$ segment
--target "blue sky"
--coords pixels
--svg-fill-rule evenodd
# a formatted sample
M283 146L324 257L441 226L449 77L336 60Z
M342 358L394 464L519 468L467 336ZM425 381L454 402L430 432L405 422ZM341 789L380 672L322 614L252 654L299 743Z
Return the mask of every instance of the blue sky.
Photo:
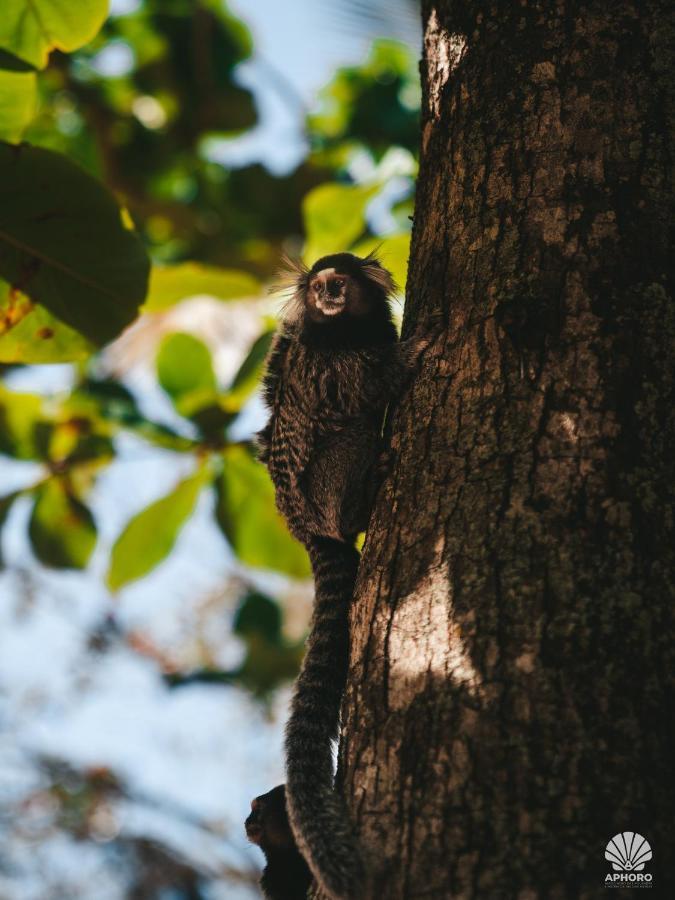
M276 0L231 0L229 7L251 28L255 49L253 59L241 65L238 74L239 81L254 92L260 117L259 125L240 139L222 145L212 156L223 164L238 166L259 160L278 175L289 171L301 161L306 150L302 130L302 121L305 111L315 106L318 91L331 79L338 67L363 62L374 37L402 36L408 31L394 15L388 30L374 33L367 22L350 25L339 14L340 4L303 0L281 3Z

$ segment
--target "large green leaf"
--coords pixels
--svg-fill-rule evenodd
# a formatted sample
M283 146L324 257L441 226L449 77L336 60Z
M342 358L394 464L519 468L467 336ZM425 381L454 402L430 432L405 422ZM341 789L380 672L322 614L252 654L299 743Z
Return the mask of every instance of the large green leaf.
M29 534L32 546L36 556L44 565L61 569L69 568L80 569L85 568L94 549L97 537L96 526L91 511L70 492L66 484L60 478L51 478L38 488L29 524Z
M303 200L303 212L307 239L304 254L305 261L311 264L318 258L324 255L347 250L351 245L366 229L365 210L370 200L380 189L380 185L363 186L359 185L325 184L314 189Z
M216 381L212 364L211 354L204 342L189 333L175 332L164 338L157 355L157 372L159 381L164 390L174 399L195 390L216 388Z
M111 590L117 590L130 582L145 576L169 555L182 528L193 511L198 496L209 474L208 466L202 466L195 474L182 481L168 494L141 511L130 520L113 546L107 578L107 583Z
M119 208L103 186L60 154L23 144L18 147L0 142L0 276L96 344L102 344L114 337L133 320L145 296L149 265L145 251L138 237L123 225Z
M0 453L19 459L26 460L39 459L42 455L39 443L39 427L44 422L43 400L39 395L9 391L0 385Z
M0 46L40 69L46 65L49 53L54 49L70 52L82 46L94 37L104 22L108 12L108 0L3 0L0 22Z
M37 96L36 76L34 72L19 72L0 70L0 140L15 142L20 139L25 128L35 116Z
M0 363L58 363L85 359L94 351L95 347L79 333L59 320L41 305L32 303L29 298L0 279Z
M204 407L217 403L218 396L217 385L209 349L202 341L188 333L177 332L169 335L163 340L157 355L156 363L158 379L163 389L168 393L177 409L181 414L188 417Z
M207 295L222 300L234 300L258 295L260 291L260 283L252 276L242 270L224 269L190 262L178 265L162 267L156 266L152 269L148 294L143 310L147 312L154 312L168 308L185 299L201 295Z
M306 551L289 533L285 524L275 507L273 485L265 468L253 458L247 450L240 446L230 446L223 454L223 472L216 482L218 499L216 511L217 521L236 555L245 563L252 566L280 571L296 577L306 577L311 573Z

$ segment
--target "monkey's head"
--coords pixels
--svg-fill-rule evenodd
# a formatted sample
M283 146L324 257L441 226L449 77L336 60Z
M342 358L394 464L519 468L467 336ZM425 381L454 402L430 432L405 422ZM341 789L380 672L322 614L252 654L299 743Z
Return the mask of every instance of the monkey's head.
M318 324L332 324L349 319L359 321L372 314L384 313L389 314L388 299L395 289L393 278L373 254L363 258L347 253L339 253L320 258L309 269L302 265L290 262L290 283L293 290L291 314L293 318L302 317Z
M267 793L257 797L251 802L251 812L245 822L245 829L249 841L261 847L265 853L277 851L287 851L295 848L295 843L286 812L285 785L279 785Z

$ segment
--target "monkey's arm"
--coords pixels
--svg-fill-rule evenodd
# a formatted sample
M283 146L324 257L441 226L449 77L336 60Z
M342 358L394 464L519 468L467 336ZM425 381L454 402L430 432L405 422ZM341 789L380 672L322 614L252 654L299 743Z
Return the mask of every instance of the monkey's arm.
M390 376L388 380L388 391L390 400L396 400L401 392L417 371L423 353L439 337L444 327L443 317L439 314L434 316L426 323L419 323L411 336L401 340L392 347L392 359Z

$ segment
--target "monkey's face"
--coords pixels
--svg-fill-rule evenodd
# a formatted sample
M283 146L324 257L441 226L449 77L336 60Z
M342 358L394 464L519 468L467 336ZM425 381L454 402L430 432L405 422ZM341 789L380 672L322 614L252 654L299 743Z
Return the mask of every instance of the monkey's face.
M357 279L346 273L340 272L334 268L325 268L310 276L306 296L307 311L312 319L317 322L326 321L348 315L363 315L368 309L368 305L364 290Z
M251 812L245 822L245 828L248 840L267 851L273 849L282 850L294 848L295 844L288 820L285 802L285 785L280 785L267 793L255 798L251 803Z

